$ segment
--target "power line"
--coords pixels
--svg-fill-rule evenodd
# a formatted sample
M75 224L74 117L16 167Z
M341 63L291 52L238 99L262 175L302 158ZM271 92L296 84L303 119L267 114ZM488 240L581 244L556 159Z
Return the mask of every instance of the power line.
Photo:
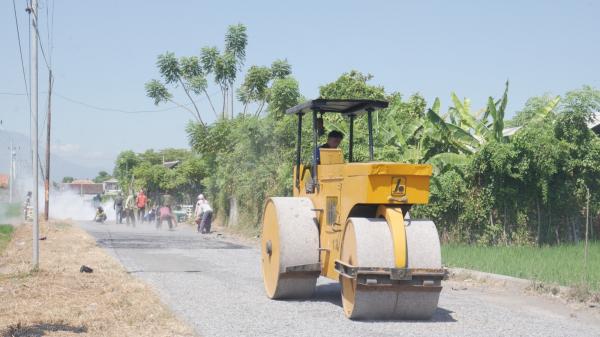
M17 14L15 0L13 0L13 9L15 22L18 41L21 66L22 73L25 86L26 96L29 97L28 85L26 73L25 74L24 62L23 57L21 40Z
M84 106L88 108L101 111L116 112L126 113L128 114L145 113L160 112L172 110L180 108L179 106L175 106L167 108L150 110L126 110L118 108L108 107L104 107L98 106L91 104L78 100L70 98L55 92L55 95L59 97L72 103ZM191 106L192 104L190 103L183 106Z
M91 109L102 111L116 112L127 113L146 113L167 111L179 108L179 106L174 106L166 108L161 109L147 110L127 110L118 108L108 107L102 107L98 106L75 99L62 95L58 93L54 92L55 95L69 102L84 106ZM0 92L0 95L17 96L22 96L27 94L15 92ZM191 103L188 104L183 106L191 106ZM45 93L44 91L40 93ZM197 102L201 100L197 100Z
M54 47L53 43L54 39L53 31L54 33L54 9L55 1L52 1L52 7L50 4L50 0L47 0L45 8L46 18L47 41L48 45L49 53L49 62L52 67L52 56ZM50 11L50 6L52 8Z
M9 92L0 92L0 95L4 95L17 96L21 96L28 95L28 93Z
M87 107L88 108L100 111L117 112L126 113L128 114L145 113L161 112L178 109L181 107L179 106L172 106L167 108L148 110L128 110L119 108L109 107L103 107L88 103L77 99L71 98L53 91L53 94L63 99L72 103ZM0 91L0 95L18 96L27 95L23 93L13 92L4 92ZM198 103L204 101L204 97L203 97L193 102ZM192 102L181 106L187 107L192 106ZM218 93L218 91L214 91L211 95Z
M39 38L41 35L38 28L38 16L37 12L34 13L35 17L34 23L34 28L38 37L38 43L40 47L44 61L45 64L48 70L51 70L51 67L48 61L43 44L41 38Z
M33 19L32 21L35 32L37 36L37 41L41 50L44 61L46 66L49 71L51 71L51 67L49 62L41 39L41 35L38 28L39 22L38 10L33 10L32 5L30 2L27 7L26 10L30 15L33 14Z

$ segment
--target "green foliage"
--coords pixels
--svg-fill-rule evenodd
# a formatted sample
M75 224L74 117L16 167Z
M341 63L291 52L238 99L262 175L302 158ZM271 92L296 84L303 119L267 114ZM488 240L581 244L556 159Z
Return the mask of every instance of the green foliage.
M507 121L507 126L515 127L522 126L531 121L539 121L550 115L550 117L554 117L556 108L560 100L560 96L552 96L546 93L545 95L528 99L523 109L517 112L515 116L511 121Z
M10 241L12 234L14 230L14 227L10 225L0 224L0 255L6 247Z
M225 47L222 54L217 47L202 46L200 56L181 57L177 58L173 52L166 52L158 56L156 64L163 82L154 78L145 84L146 95L152 99L156 105L167 102L171 102L191 113L195 120L205 125L203 116L192 95L204 95L207 99L215 116L218 116L217 111L207 90L208 84L207 76L213 75L214 82L220 87L222 96L221 119L226 117L228 98L231 94L231 105L229 109L233 116L233 85L245 61L247 42L248 37L246 32L246 28L243 24L229 25L225 38ZM179 88L183 91L189 103L185 105L176 101L172 92L166 86L170 86L171 90Z
M74 181L74 177L69 176L65 176L64 178L63 176L62 183L72 183Z
M255 115L260 115L264 108L267 102L269 105L269 109L272 113L279 114L283 114L286 107L293 106L298 102L300 97L299 86L297 82L291 75L291 67L286 60L275 60L271 67L259 66L251 66L246 75L243 83L237 92L238 98L244 105L244 115L250 103L254 103L258 105Z
M344 73L335 81L325 85L320 88L320 98L355 99L385 99L386 95L383 86L370 86L367 82L371 80L373 76L369 74L364 74L355 70L353 70L348 73Z
M216 46L210 47L206 46L201 48L201 54L200 59L203 70L207 73L213 73L216 61L219 55L219 50Z
M22 214L22 208L21 210L22 205L20 203L16 202L17 203L0 203L0 219L8 219L20 217Z
M272 63L271 67L272 77L278 79L282 79L291 74L292 70L291 71L291 66L286 59L283 60L276 60Z
M153 99L155 105L168 101L172 98L172 94L168 90L159 80L153 79L145 84L145 88L147 96Z
M565 286L573 286L583 283L596 291L600 291L600 243L590 244L587 269L585 265L583 255L584 249L583 244L534 247L525 245L520 247L509 247L503 246L493 247L451 244L452 245L442 245L442 258L446 266L459 267L529 279L551 284L557 284Z
M113 171L113 176L118 179L124 191L127 191L130 181L132 177L132 172L135 167L142 162L134 152L129 150L130 151L124 151L119 154L115 162L115 167Z
M96 183L103 183L103 182L112 178L112 176L105 171L100 171L97 176L93 181Z
M298 82L293 77L289 75L285 77L277 77L273 82L268 100L269 106L269 111L276 116L282 116L285 112L285 110L300 103L301 97Z
M242 24L235 24L228 27L224 40L224 47L222 51L215 47L203 46L199 56L177 57L171 51L157 56L157 67L162 80L152 79L145 84L146 95L152 99L156 105L166 102L170 102L187 111L193 116L195 121L205 126L206 117L196 104L194 95L204 95L207 99L216 118L224 119L229 116L233 118L235 114L234 105L234 95L244 105L241 113L247 114L250 105L256 105L255 115L261 115L267 103L273 106L272 111L277 111L290 102L297 102L300 96L297 82L291 76L292 71L291 66L284 58L273 61L270 67L253 65L249 67L242 83L238 89L234 88L235 81L242 72L246 56L246 50L248 43L247 28ZM218 114L213 101L207 91L210 77L219 88L221 92L221 110ZM173 93L176 88L182 90L189 103L184 105L178 101ZM273 94L272 87L277 91Z
M506 120L509 83L499 97L488 97L485 106L477 110L472 109L470 100L451 92L448 109L442 107L442 102L437 98L429 105L419 93L406 97L371 83L373 76L353 70L320 87L319 97L333 99L376 99L389 101L389 107L373 114L375 153L375 160L414 163L430 163L433 167L430 204L412 208L413 216L432 218L438 225L444 241L473 243L484 245L576 242L582 237L587 191L591 191L590 208L592 227L599 231L600 195L595 194L600 188L600 139L587 127L594 111L600 111L600 91L588 86L566 93L563 97L546 95L530 99L512 120ZM176 103L171 89L181 88L191 102L182 106L196 117L186 128L194 154L179 150L148 151L140 154L125 150L117 159L114 174L126 189L135 175L136 186L144 186L153 191L178 195L183 200L202 190L209 196L217 211L230 223L256 228L260 221L264 200L271 195L287 195L291 193L297 117L285 115L284 111L302 100L298 82L291 76L292 70L287 60L275 60L268 66L250 65L237 91L232 87L246 59L247 35L245 26L239 24L228 27L222 51L215 47L203 47L199 56L178 57L168 52L158 57L157 64L161 79L146 83L146 93L157 104L168 101ZM217 116L207 91L209 78L221 88L222 100L221 118L211 125L206 125L191 96L205 94ZM354 161L368 160L367 120L359 116L355 122ZM349 121L339 114L325 114L324 123L327 131L336 130L348 135ZM309 141L304 141L301 155L303 162L309 162L312 152ZM233 114L233 93L243 105L243 113ZM163 160L182 160L173 170L162 167ZM304 140L311 139L310 123L304 122L302 132ZM347 136L340 146L346 154ZM248 112L249 107L257 109L252 113ZM232 117L225 120L228 110ZM317 141L326 141L322 135Z
M244 63L246 54L245 49L246 51L247 41L248 37L246 31L246 27L242 24L235 25L228 26L228 30L225 36L225 51L233 56L237 61L240 66Z
M476 112L471 110L470 100L451 94L451 107L442 115L440 99L436 99L430 108L419 94L403 99L399 93L386 94L383 87L370 84L371 76L353 71L320 88L321 97L330 98L372 98L389 100L389 107L374 114L375 160L433 164L434 172L431 182L430 204L412 208L413 216L433 219L438 225L444 241L476 243L484 245L505 244L556 243L579 240L585 220L583 213L587 189L598 190L600 181L600 140L587 127L591 111L600 101L594 90L587 87L567 94L562 100L556 97L545 100L520 117L520 130L511 137L504 136L505 116L508 99L508 84L500 99L489 98L487 106ZM206 158L211 174L203 182L222 215L238 214L239 218L229 221L255 226L259 223L264 200L270 195L287 195L291 192L294 155L296 117L283 115L285 109L299 102L298 83L289 76L274 80L270 88L266 88L267 68L255 67L246 79L263 78L262 92L268 92L269 114L265 116L240 116L234 120L218 122L206 128L194 122L187 127L192 148ZM368 159L366 118L357 118L355 125L355 161L363 161ZM326 131L337 130L348 134L348 120L337 114L325 114ZM592 193L590 214L600 214L600 197ZM309 163L311 155L310 141L305 141L302 150L302 160ZM309 123L304 123L303 138L310 139L311 133ZM347 154L347 139L340 145Z
M293 115L279 118L270 115L263 117L241 115L233 119L220 121L206 128L196 123L190 123L187 129L193 149L207 158L208 171L212 173L201 182L206 186L206 191L216 210L227 217L238 212L239 218L226 218L229 224L242 224L256 229L261 218L263 204L268 196L279 195L289 195L291 191L291 177L294 148L290 145L295 135Z
M117 158L114 173L126 193L130 193L141 188L145 189L150 198L159 202L162 195L168 194L180 202L193 203L196 195L202 191L204 187L201 183L208 173L205 159L193 154L189 150L168 148L158 151L151 149L141 153L130 151L121 152ZM172 168L167 168L163 162L180 162Z
M272 70L267 67L251 66L248 70L245 79L239 91L240 99L244 104L254 101L265 101L267 98L268 85L272 78Z
M235 54L230 52L226 52L218 56L214 63L214 71L213 69L215 83L227 90L230 83L234 81L237 75L237 60Z

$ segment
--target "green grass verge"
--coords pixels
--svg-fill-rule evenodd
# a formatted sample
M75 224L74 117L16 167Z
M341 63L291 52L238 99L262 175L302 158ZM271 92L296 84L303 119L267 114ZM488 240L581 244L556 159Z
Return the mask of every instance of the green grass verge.
M15 229L10 225L4 225L0 224L0 253L4 250L10 241L12 233Z
M0 203L0 218L10 219L11 218L21 217L22 215L21 210L21 205L18 203L11 203L13 204L5 203Z
M451 267L458 267L534 280L546 283L552 283L567 286L586 285L594 291L600 291L600 242L594 242L589 245L587 268L584 267L584 244L540 247L514 246L500 246L496 247L457 245L451 244L442 246L442 258L445 265Z

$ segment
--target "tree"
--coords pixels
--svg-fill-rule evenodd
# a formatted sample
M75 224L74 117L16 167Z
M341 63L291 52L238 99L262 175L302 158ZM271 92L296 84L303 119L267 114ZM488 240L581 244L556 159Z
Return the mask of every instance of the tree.
M155 105L166 102L170 102L189 112L197 122L205 125L204 118L195 101L193 95L204 95L207 99L214 114L218 117L217 112L210 96L207 91L208 83L207 76L213 74L215 83L221 88L223 104L220 118L225 118L228 91L232 93L230 110L233 116L233 84L245 60L245 49L247 45L247 38L246 29L243 24L229 26L225 38L225 49L222 55L216 47L202 47L200 56L181 57L177 58L173 52L166 52L157 57L157 67L162 80L153 79L145 84L146 95L154 100ZM181 89L188 101L187 105L175 100L172 90Z
M275 60L271 65L272 78L275 79L282 79L286 77L292 73L291 65L288 63L287 59L282 59L284 60L279 59L281 60Z
M381 86L373 86L366 83L374 77L370 74L364 74L355 70L343 74L335 81L320 87L320 97L325 99L329 98L344 99L385 99L385 89Z
M512 121L506 121L509 83L499 97L489 97L482 109L473 109L470 100L451 92L449 108L445 109L438 98L429 103L419 94L404 96L372 83L373 76L353 70L320 87L320 98L358 98L388 100L389 108L373 113L375 160L433 164L434 172L430 186L430 205L412 207L410 215L432 217L439 225L443 239L482 244L533 244L556 243L567 240L577 241L582 229L586 191L600 190L600 139L588 129L588 124L600 108L600 91L588 86L557 96L546 95L530 99ZM176 57L167 53L159 59L160 80L147 83L147 93L157 103L173 100L173 88L189 91L188 99L206 92L206 86L215 83L221 91L223 105L218 120L209 125L196 118L186 128L193 152L171 149L139 153L125 152L118 156L114 174L127 182L135 175L137 184L147 186L154 191L176 195L181 200L190 200L200 190L209 196L217 211L230 224L245 224L254 229L260 221L263 204L268 196L291 194L297 118L285 114L286 109L302 101L298 83L292 76L292 68L285 59L274 60L270 65L254 65L249 67L240 86L234 89L235 81L239 78L246 58L247 36L245 26L235 25L228 28L223 48L203 47L199 56ZM368 160L366 118L362 117L355 121L354 161ZM349 122L339 114L324 114L325 128L348 133ZM600 215L600 195L591 194L590 215ZM301 146L301 159L307 163L314 152L308 140ZM312 139L311 123L304 123L301 131L304 139ZM234 115L233 93L242 104L244 113ZM161 163L180 159L178 166L167 170ZM196 115L197 110L191 102L184 106ZM239 210L239 219L235 219L235 210Z
M507 121L507 126L516 127L523 126L528 123L537 121L545 118L548 116L553 116L557 112L556 109L560 100L560 96L553 96L549 94L545 94L541 96L532 97L527 100L524 107L521 110L516 112L515 116L511 121Z
M103 183L103 182L112 178L112 176L107 173L109 172L104 171L100 171L97 176L94 180L95 183Z
M138 154L132 151L124 151L120 153L115 164L115 172L119 172L121 185L127 190L136 190L144 187L148 196L159 203L162 194L168 194L174 197L176 201L188 203L193 202L195 197L203 188L202 181L207 176L206 162L204 158L193 154L190 150L169 148L158 150L150 149ZM163 163L169 161L179 161L178 165L173 168L166 167ZM204 129L200 124L194 124Z
M74 178L70 176L65 176L64 178L63 176L62 183L72 183L74 180Z
M241 86L238 90L238 98L244 105L244 114L249 104L254 103L258 105L255 115L260 115L264 108L266 103L278 105L269 110L274 111L279 110L282 105L289 105L290 101L294 106L298 101L300 95L297 81L291 77L291 65L285 60L277 60L272 63L271 67L259 66L254 66L250 67Z
M565 157L565 144L556 140L551 124L547 120L531 127L527 127L513 138L513 146L517 155L512 161L515 168L515 174L521 182L521 189L514 183L507 183L506 186L511 186L515 189L514 194L510 197L514 200L523 200L530 208L534 209L536 226L535 233L536 242L539 246L543 240L543 233L547 233L550 228L550 224L543 220L545 210L555 209L555 216L559 215L560 206L554 196L561 189L565 187L556 184L561 180L560 168Z
M130 184L133 177L133 171L135 167L139 165L141 161L136 154L132 151L128 150L129 151L124 151L119 154L115 162L115 167L113 171L113 176L119 180L120 184L124 191L128 190L130 188Z
M232 55L236 62L234 62L236 70L242 71L241 70L244 63L246 54L245 50L247 45L247 38L246 27L241 24L229 26L225 38L225 50L226 54ZM233 85L238 71L228 71L228 82L229 86L228 91L230 92L231 102L230 111L231 109L231 119L234 115L234 90Z
M282 78L276 78L273 82L272 86L269 91L268 104L269 102L269 110L275 117L283 115L287 109L300 103L301 97L299 89L299 84L296 79L289 75Z
M235 80L237 73L237 62L235 56L231 53L225 53L218 56L215 62L214 71L213 69L215 82L220 86L223 100L222 113L222 118L225 118L227 114L227 110L228 92L232 85Z
M158 80L154 79L145 84L147 96L154 100L155 105L168 101L173 103L191 113L194 118L199 122L204 124L200 111L191 95L193 93L204 92L209 99L206 89L206 83L198 58L194 57L177 59L174 53L167 52L158 56L157 65L160 74L164 81L164 84ZM183 105L173 99L173 95L167 90L166 85L170 85L175 88L180 87L188 98L193 109L190 109L187 105Z
M238 98L244 105L244 113L246 112L248 104L258 101L259 105L255 114L260 114L261 111L268 98L269 83L272 78L272 71L270 68L262 66L251 66L248 70L244 79L244 82L238 90Z

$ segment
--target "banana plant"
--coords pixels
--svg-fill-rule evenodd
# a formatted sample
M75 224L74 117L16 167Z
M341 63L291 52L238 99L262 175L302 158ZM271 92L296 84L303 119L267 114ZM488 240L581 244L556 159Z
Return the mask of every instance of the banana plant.
M501 99L496 101L489 96L486 108L472 113L469 99L460 100L455 93L450 94L454 106L450 107L446 115L440 117L438 98L428 113L427 116L429 120L442 134L446 136L446 140L463 153L474 153L484 144L492 140L501 141L505 140L503 135L504 125L504 117L508 99L508 82L506 82L505 90Z

